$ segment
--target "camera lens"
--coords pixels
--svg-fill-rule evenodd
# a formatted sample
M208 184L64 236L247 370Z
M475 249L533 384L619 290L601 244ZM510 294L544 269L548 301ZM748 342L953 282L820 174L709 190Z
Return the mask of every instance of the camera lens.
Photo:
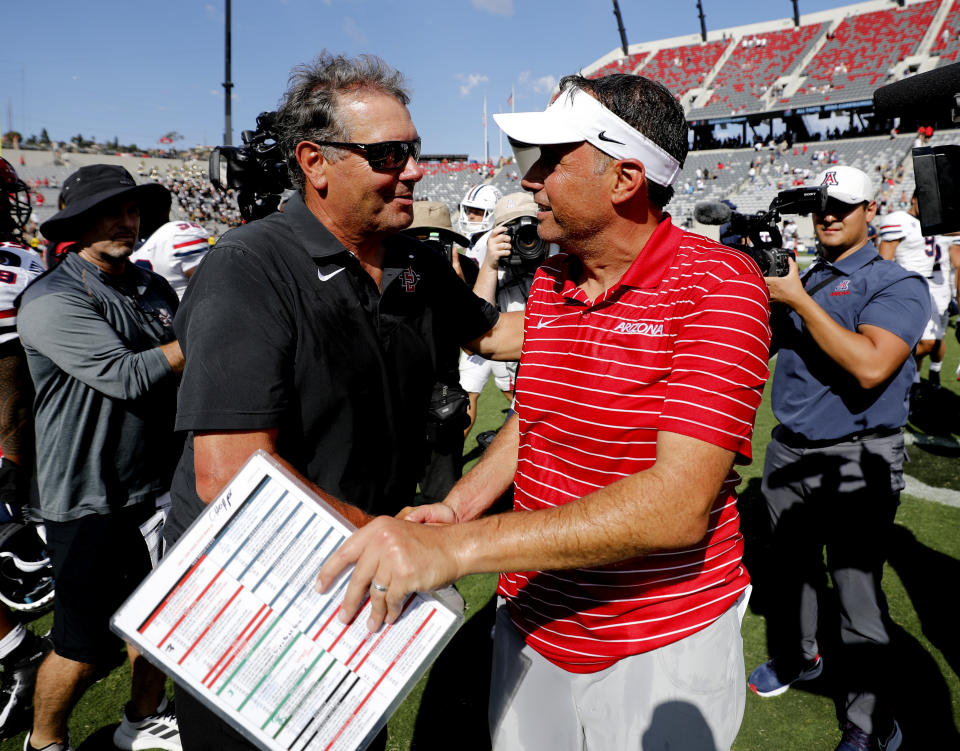
M538 235L536 221L525 217L518 224L511 228L512 242L512 252L524 261L534 261L539 262L546 254L546 244Z

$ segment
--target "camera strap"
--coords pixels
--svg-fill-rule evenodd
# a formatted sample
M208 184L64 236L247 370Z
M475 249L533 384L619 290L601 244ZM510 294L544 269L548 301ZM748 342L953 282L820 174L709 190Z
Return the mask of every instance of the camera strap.
M806 283L804 283L805 290L810 297L813 297L815 293L831 282L838 276L844 275L832 265L826 265L831 274L808 290L806 287ZM864 268L881 259L880 255L876 255L861 268ZM816 270L813 268L810 275Z

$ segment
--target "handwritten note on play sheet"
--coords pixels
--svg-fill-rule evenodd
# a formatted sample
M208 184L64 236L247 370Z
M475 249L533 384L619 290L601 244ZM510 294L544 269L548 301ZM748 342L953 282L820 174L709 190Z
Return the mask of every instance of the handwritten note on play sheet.
M462 623L462 616L429 595L414 595L396 623L372 634L365 628L369 603L348 627L335 618L348 580L346 574L326 593L317 593L313 588L322 563L350 534L353 528L267 454L257 451L163 559L158 566L114 616L111 626L123 637L257 745L265 749L341 751L363 748L377 733Z

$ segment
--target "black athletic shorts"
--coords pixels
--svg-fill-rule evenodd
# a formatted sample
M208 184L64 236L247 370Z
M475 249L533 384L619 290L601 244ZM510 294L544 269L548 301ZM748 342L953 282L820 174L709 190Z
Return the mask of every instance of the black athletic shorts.
M91 514L72 521L60 522L46 521L47 547L54 570L55 585L53 630L51 634L56 654L72 660L97 665L119 648L120 640L110 630L108 620L151 570L151 563L147 546L138 527L156 511L152 502L106 514Z

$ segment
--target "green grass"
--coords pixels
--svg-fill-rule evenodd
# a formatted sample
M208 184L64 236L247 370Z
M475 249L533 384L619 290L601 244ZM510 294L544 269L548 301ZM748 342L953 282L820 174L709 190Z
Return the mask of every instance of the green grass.
M960 642L952 617L954 596L960 576L960 510L904 495L896 523L894 551L886 568L884 586L896 628L891 673L895 708L909 747L959 748L960 714ZM464 578L457 585L466 602L466 624L390 721L386 748L392 751L430 751L443 748L488 749L486 712L496 576L480 575ZM834 687L829 680L829 638L823 646L828 666L823 677L774 699L760 699L748 691L742 728L734 747L737 751L831 751L839 740ZM73 740L89 751L113 748L109 740L129 691L129 672L124 662L87 692L70 718ZM757 552L757 532L765 516L758 490L766 443L775 422L766 396L757 417L753 464L741 468L741 509L748 556ZM910 431L956 439L960 433L960 392L954 374L960 349L951 330L943 373L944 393L930 402L926 417ZM906 472L931 486L960 489L960 450L946 446L916 444L910 447ZM480 431L496 428L503 421L506 401L490 382L481 397L478 420L464 450L469 466L478 458L474 436ZM747 671L768 658L765 619L751 607L742 627ZM0 751L20 751L23 741L23 734L0 743ZM51 618L48 614L30 625L39 632L48 629Z

